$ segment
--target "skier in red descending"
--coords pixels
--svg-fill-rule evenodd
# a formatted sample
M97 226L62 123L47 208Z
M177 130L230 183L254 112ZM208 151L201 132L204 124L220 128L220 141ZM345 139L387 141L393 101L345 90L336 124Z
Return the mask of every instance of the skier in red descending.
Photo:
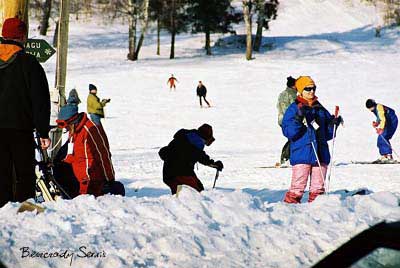
M172 73L171 76L168 80L167 83L167 85L169 85L171 92L173 88L175 91L176 89L176 82L178 82L178 81L174 76Z

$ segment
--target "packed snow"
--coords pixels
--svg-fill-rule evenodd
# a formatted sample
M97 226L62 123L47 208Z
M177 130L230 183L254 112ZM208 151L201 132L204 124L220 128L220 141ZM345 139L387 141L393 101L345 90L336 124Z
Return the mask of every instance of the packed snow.
M203 35L182 34L177 37L176 60L169 60L169 34L163 33L161 56L156 56L156 34L150 31L138 63L127 61L128 26L117 22L104 25L95 20L71 21L67 89L76 88L82 100L86 99L89 82L97 85L99 98L112 98L105 110L104 126L109 138L116 175L126 188L127 197L105 196L97 198L86 196L44 204L46 211L37 215L33 212L16 213L19 203L9 203L0 209L0 260L10 267L233 267L309 267L356 234L383 220L390 222L400 220L400 177L398 165L353 165L351 160L368 161L377 159L376 135L370 123L375 119L363 104L368 97L399 111L400 30L395 28L383 28L381 38L374 38L376 18L374 7L362 5L356 1L328 0L284 0L281 4L277 20L271 23L271 31L264 34L264 44L272 44L272 50L262 49L252 61L245 61L243 50L214 48L215 56L205 57ZM258 167L273 165L278 161L285 140L277 123L276 97L284 89L288 75L311 75L317 84L317 95L322 104L333 113L335 105L339 105L345 124L337 133L333 172L331 177L330 194L318 197L313 203L306 203L307 193L301 205L291 205L281 202L290 183L291 169L262 169ZM157 151L168 143L179 128L196 128L206 122L213 126L216 142L205 150L213 159L223 161L225 167L213 189L215 170L199 165L196 171L206 190L200 194L185 187L179 197L171 196L169 189L162 181L162 164ZM202 80L207 88L212 107L200 109L195 90L198 80ZM54 84L55 61L55 57L44 64L50 84ZM177 91L171 92L165 83L172 72L178 78ZM346 192L367 188L372 194L352 196ZM393 148L400 154L400 137L397 133L392 140ZM213 42L229 36L213 35ZM87 106L84 100L79 109L84 112ZM238 34L244 34L243 26L237 27Z

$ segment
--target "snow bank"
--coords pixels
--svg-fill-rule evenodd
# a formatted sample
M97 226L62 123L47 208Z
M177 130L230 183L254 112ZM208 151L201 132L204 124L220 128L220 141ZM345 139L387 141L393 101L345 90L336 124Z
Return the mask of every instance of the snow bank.
M0 210L1 259L12 267L69 267L72 261L72 267L250 267L308 267L355 234L370 226L383 220L392 221L400 220L399 196L388 192L382 192L365 196L346 197L336 194L320 197L313 204L292 205L264 201L258 195L239 190L223 190L207 191L200 195L188 189L184 189L178 198L167 196L156 198L126 198L107 196L96 199L89 196L82 196L73 200L46 204L46 211L41 214L30 213L16 214L18 204L9 204ZM57 258L21 257L29 252L63 252L67 250L73 256L68 258ZM98 255L88 257L89 251Z

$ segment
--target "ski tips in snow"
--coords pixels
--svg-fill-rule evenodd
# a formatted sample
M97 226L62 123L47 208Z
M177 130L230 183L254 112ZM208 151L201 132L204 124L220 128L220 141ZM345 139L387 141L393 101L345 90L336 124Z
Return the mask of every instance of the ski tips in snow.
M271 168L289 168L292 166L285 164L281 164L280 162L278 162L276 163L274 164L276 165L264 166L255 167L258 168L264 169Z
M387 165L394 164L400 164L400 162L396 160L392 161L386 161L376 160L374 161L351 161L350 164L367 164L376 165L383 164Z
M17 213L21 213L27 211L36 211L36 214L43 213L45 210L45 208L36 204L33 203L29 201L24 201L20 206L17 212Z

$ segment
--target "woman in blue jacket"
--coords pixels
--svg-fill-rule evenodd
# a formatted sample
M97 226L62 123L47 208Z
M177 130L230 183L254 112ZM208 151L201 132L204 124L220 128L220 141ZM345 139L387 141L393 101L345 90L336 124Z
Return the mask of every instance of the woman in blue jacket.
M284 115L282 125L283 134L290 140L290 162L292 166L292 179L289 191L286 193L284 201L288 203L300 203L302 196L307 185L308 177L310 177L310 187L309 202L311 202L319 195L325 193L324 183L328 165L330 161L330 154L328 145L328 141L333 138L334 125L337 126L342 122L341 117L336 118L332 115L319 103L318 99L315 95L316 87L314 81L308 76L300 76L296 81L295 85L298 92L295 102L290 105Z

